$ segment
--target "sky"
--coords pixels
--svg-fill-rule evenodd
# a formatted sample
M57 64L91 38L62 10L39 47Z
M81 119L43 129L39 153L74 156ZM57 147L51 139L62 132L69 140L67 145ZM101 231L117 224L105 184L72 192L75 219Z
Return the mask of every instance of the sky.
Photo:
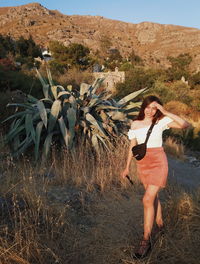
M48 9L57 10L64 14L69 15L97 15L116 20L120 20L125 22L136 23L144 22L145 21L158 23L163 24L170 24L196 28L200 29L200 0L69 0L35 0L31 1L25 0L0 0L0 7L11 6L17 6L22 5L33 2L37 2L41 4Z

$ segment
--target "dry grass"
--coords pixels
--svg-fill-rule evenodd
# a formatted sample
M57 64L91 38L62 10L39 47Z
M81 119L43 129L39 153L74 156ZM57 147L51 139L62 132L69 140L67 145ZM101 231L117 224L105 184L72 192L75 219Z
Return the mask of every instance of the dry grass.
M86 71L81 71L75 68L73 68L66 72L66 74L60 75L57 79L58 83L64 86L67 84L74 85L74 84L89 83L87 84L93 83L94 79L94 78L90 71L84 70Z
M181 143L177 142L177 140L171 137L168 137L165 142L164 147L166 152L174 157L178 158L179 159L184 160L185 158L185 154L184 156L185 150L184 145Z
M179 101L169 101L165 106L166 109L171 112L178 115L182 116L182 117L187 119L191 124L192 126L196 128L200 128L200 112L191 107L190 107L184 103L183 103Z
M7 205L0 209L1 242L0 255L0 264L24 264L83 263L112 264L124 263L128 264L143 263L167 264L172 263L196 263L200 256L198 249L200 245L199 241L200 229L199 225L200 213L200 193L189 194L180 189L170 186L162 193L162 200L164 207L164 215L166 226L165 235L158 238L150 255L142 261L133 260L132 253L134 248L142 234L142 209L141 198L144 191L135 176L135 164L132 164L131 173L134 183L133 187L125 180L121 180L119 175L125 163L127 147L128 142L120 140L115 148L108 153L102 151L99 156L80 145L79 149L72 155L65 151L59 153L54 149L51 160L42 167L34 165L31 161L26 158L14 161L8 158L2 160L0 170L1 194L0 204L5 199Z

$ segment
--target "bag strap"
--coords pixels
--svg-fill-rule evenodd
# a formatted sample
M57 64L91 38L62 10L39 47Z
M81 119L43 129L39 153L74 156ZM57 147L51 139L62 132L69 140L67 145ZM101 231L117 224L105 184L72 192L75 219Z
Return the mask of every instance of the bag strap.
M144 143L147 144L147 143L152 131L155 124L155 122L153 122L150 127L147 133L146 138Z

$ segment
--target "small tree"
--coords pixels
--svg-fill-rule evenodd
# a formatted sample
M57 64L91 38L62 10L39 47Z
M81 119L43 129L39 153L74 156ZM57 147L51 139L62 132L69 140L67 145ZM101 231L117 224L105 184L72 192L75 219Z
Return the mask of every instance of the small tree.
M168 57L169 62L170 60L171 66L167 71L169 78L170 81L176 80L180 80L182 76L183 76L188 79L190 75L189 72L189 66L192 61L192 57L187 53L183 54L178 55L180 56L174 57Z
M56 72L56 71L60 71L60 73L64 74L64 70L75 67L81 69L87 69L90 65L92 61L89 55L90 53L90 49L81 44L73 43L71 44L67 47L65 46L61 43L57 41L51 41L49 45L49 49L50 49L53 55L54 60L50 62L51 69Z

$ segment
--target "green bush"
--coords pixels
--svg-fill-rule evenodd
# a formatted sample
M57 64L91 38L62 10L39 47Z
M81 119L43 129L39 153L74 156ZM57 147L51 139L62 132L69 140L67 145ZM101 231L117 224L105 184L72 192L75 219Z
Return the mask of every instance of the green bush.
M16 90L20 90L24 93L27 94L31 94L34 96L40 96L41 94L40 82L39 81L34 75L33 73L31 74L30 72L28 73L20 71L10 71L12 70L5 71L1 66L0 69L0 92L12 91Z

